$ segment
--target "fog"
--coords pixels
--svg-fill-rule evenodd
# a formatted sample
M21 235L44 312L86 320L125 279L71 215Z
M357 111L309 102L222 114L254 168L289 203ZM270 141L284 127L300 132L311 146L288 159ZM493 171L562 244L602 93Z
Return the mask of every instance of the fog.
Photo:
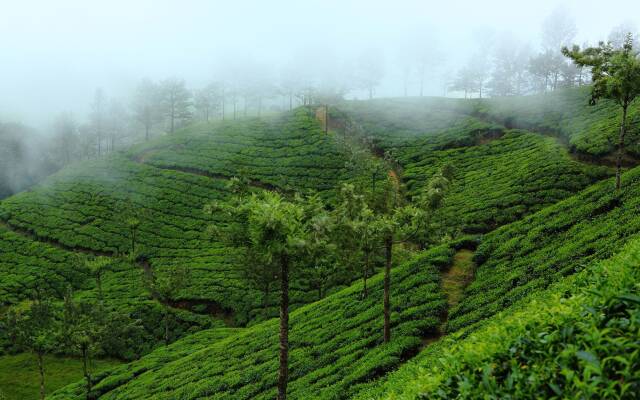
M126 97L141 78L159 80L172 76L184 78L189 88L196 88L242 68L259 69L275 83L287 68L347 76L367 51L375 61L382 62L382 78L374 96L398 96L403 94L403 69L420 52L437 50L438 57L429 56L429 63L437 63L439 68L431 68L424 94L443 95L448 72L455 71L481 43L488 33L505 33L536 48L540 46L542 21L557 7L562 6L573 16L577 28L576 43L593 42L605 38L613 27L640 15L640 2L613 0L603 4L595 1L436 1L413 0L381 1L254 1L146 0L132 1L40 0L2 1L0 12L0 48L3 52L0 67L0 119L41 128L49 127L58 112L71 112L79 118L88 113L96 87L103 88L109 97ZM415 77L408 81L408 95L418 95L418 83ZM348 98L367 97L362 91L350 90Z
M524 95L589 83L589 71L577 68L560 54L560 46L611 40L619 44L627 32L637 32L640 4L638 0L613 0L606 2L541 0L525 2L505 0L459 1L398 0L394 1L334 0L279 1L131 0L92 1L84 0L0 0L0 198L20 191L67 164L79 160L95 158L158 135L168 134L190 122L261 115L307 104L330 103L342 100L400 96L478 97Z

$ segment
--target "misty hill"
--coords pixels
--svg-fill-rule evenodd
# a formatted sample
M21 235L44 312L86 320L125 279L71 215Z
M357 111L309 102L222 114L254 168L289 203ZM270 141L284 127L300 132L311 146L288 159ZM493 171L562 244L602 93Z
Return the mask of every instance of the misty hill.
M488 338L505 320L512 323L531 298L542 299L545 293L581 293L584 280L565 277L584 270L598 270L597 263L615 255L640 232L637 198L638 167L625 172L622 191L614 194L608 157L612 149L599 146L615 133L616 110L605 103L594 114L584 105L585 93L581 89L554 92L569 107L545 122L547 101L526 97L503 105L496 100L467 101L448 99L385 99L344 103L330 108L329 133L325 133L315 109L301 108L277 116L198 124L97 160L73 164L31 189L0 202L0 255L0 304L7 308L25 304L32 289L43 281L62 297L70 284L78 299L99 299L127 317L143 319L143 336L112 350L110 355L135 361L94 376L94 397L107 399L160 398L196 398L215 395L230 398L274 398L277 377L277 288L265 292L251 283L236 249L208 234L207 226L232 222L222 213L207 214L204 207L213 201L227 203L232 197L231 177L240 177L254 193L274 191L290 197L292 193L316 191L332 207L342 182L369 183L371 170L354 164L357 151L364 151L366 162L379 166L386 150L400 182L398 192L410 202L424 190L430 178L445 164L454 168L450 192L435 217L451 228L442 244L422 251L409 245L397 250L400 261L392 270L392 342L382 344L382 274L373 275L366 299L357 273L340 274L319 291L304 273L292 279L290 394L293 398L366 398L413 389L408 379L432 379L419 366L433 365L444 351L458 362L461 373L474 374L452 338ZM166 277L183 266L189 270L188 284L166 301L177 314L171 326L172 339L183 337L166 348L156 348L163 339L161 300L145 285L145 276ZM84 398L82 382L61 389L52 398ZM579 295L563 318L575 318L582 305L597 300ZM98 284L91 266L98 259L110 264ZM583 136L580 123L587 116L600 128ZM486 361L503 354L494 347L482 355ZM500 331L505 343L517 340L516 334ZM551 327L558 323L554 317L535 316ZM474 252L474 264L460 264ZM635 163L632 149L628 162Z

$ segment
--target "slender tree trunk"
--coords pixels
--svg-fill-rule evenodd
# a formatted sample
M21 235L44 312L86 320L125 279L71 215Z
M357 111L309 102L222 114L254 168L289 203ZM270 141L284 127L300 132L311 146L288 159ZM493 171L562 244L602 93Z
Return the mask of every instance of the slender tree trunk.
M170 311L169 313L168 305L165 305L165 316L164 321L165 329L164 336L165 342L165 346L169 346L169 317Z
M145 124L145 140L148 141L149 139L149 125L147 124Z
M86 380L86 398L89 399L90 397L90 393L92 389L92 381L91 376L89 370L88 355L88 351L87 347L83 345L81 350L83 361L83 374Z
M289 298L289 261L286 255L281 256L281 293L280 316L280 345L279 364L280 362L278 381L278 400L286 400L286 396L288 379L288 346Z
M170 117L170 133L174 133L175 123L175 115L174 111L172 111Z
M270 290L270 283L266 283L264 288L263 299L263 310L265 317L267 316L267 312L268 302Z
M625 145L626 123L628 103L625 99L623 107L623 113L619 136L617 153L616 162L616 190L621 190L621 175L622 161L624 153Z
M39 373L40 383L40 399L43 400L45 399L45 375L44 366L43 353L41 352L37 352L36 354Z
M225 118L225 97L224 92L223 90L222 97L222 102L221 100L222 106L222 119L224 122Z
M365 260L363 268L363 296L365 299L368 295L367 282L369 266L369 251L365 251Z
M385 256L386 260L385 264L384 285L384 298L383 302L384 310L384 342L387 343L390 341L391 337L390 324L391 320L390 315L390 289L392 254L392 248L393 244L391 235L385 239Z
M328 104L325 104L325 125L325 134L328 133L329 123L329 113Z
M291 111L293 106L292 107L293 99L293 95L290 91L289 96L289 111Z

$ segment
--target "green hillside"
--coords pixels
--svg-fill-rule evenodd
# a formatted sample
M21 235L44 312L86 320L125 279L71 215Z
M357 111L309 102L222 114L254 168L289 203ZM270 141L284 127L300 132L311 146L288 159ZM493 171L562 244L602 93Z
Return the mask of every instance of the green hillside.
M452 226L469 233L487 232L561 200L599 180L613 173L606 168L574 160L564 145L555 139L532 132L508 129L501 125L470 116L470 104L450 99L441 103L436 99L398 99L356 103L346 106L346 115L356 127L351 129L379 149L391 151L403 170L403 176L410 196L417 194L431 175L445 164L453 167L455 177L452 190L441 215Z
M275 191L294 202L294 193L318 193L328 211L337 207L339 185L350 181L366 187L389 174L394 198L415 205L445 165L453 168L442 206L428 218L439 236L426 244L406 240L395 246L391 277L392 341L382 342L383 248L371 250L372 275L365 298L356 256L353 269L335 272L323 299L301 271L291 272L290 356L288 393L291 399L454 398L601 397L623 390L638 392L637 360L637 340L637 254L640 250L640 167L626 169L620 192L614 192L608 140L615 132L616 109L608 102L589 109L583 89L572 89L538 97L515 98L511 101L416 98L345 102L330 108L330 132L325 133L312 108L303 107L280 115L194 125L103 158L72 164L34 188L0 201L0 314L11 307L27 307L35 288L46 283L60 299L71 286L78 301L103 298L108 308L142 324L144 332L111 355L131 361L95 374L91 399L194 399L198 398L274 399L278 374L278 289L274 285L268 298L246 275L240 248L210 233L211 226L227 228L234 222L223 212L206 213L208 203L236 204L230 178L241 177L253 194ZM163 305L146 284L149 277L167 277L184 267L189 271L186 286L164 303L176 312L169 346L159 347L163 337ZM85 382L77 381L49 396L53 399L86 399ZM110 264L99 284L89 265L98 258ZM11 340L0 335L0 351L13 352ZM626 162L635 166L633 147ZM555 100L566 106L549 110ZM549 378L562 375L552 386Z
M592 262L581 272L553 285L548 289L535 292L480 324L473 333L466 335L451 335L439 343L426 349L421 354L385 379L361 392L355 399L438 399L461 398L609 398L634 399L640 389L640 346L637 340L640 327L640 291L638 287L640 258L640 241L636 238L627 245L615 248L616 255L605 261Z
M271 188L323 191L329 197L339 181L350 176L345 168L346 156L333 139L322 132L306 111L298 110L292 114L260 120L254 119L208 125L197 125L172 136L134 148L127 154L117 154L98 161L84 162L65 169L33 189L7 199L0 204L0 218L8 227L28 232L40 241L51 241L67 249L114 256L128 254L131 250L131 232L127 222L133 215L141 222L137 230L136 256L140 270L148 264L154 274L160 275L178 265L187 265L191 273L188 289L175 300L216 309L217 313L236 323L243 324L256 317L263 317L261 293L248 285L238 269L234 250L212 241L204 232L210 223L225 224L222 215L206 215L204 206L213 201L225 201L228 197L228 178L241 175L252 181L256 191ZM303 286L294 285L292 305L297 306L315 300L316 296ZM6 305L23 299L28 285L19 291L9 290L0 302ZM2 277L0 287L11 284L16 280ZM37 267L41 260L23 265L25 269ZM72 268L68 264L53 271L68 270ZM64 277L63 282L73 283ZM275 303L275 296L268 301Z
M453 249L441 247L429 251L393 270L393 342L382 345L382 315L381 311L382 275L371 278L368 298L362 299L362 283L356 284L324 299L294 311L291 315L291 359L289 393L294 398L345 398L360 384L377 377L396 367L405 359L416 353L423 345L423 340L437 333L446 307L446 301L439 287L438 267L444 268L452 261ZM121 367L102 377L95 387L95 392L102 399L172 399L176 398L191 399L214 395L242 399L269 399L274 397L277 368L277 320L271 320L246 329L238 334L217 342L208 342L202 351L183 350L190 354L167 363L160 357L168 350L160 349L130 366ZM67 388L55 394L52 399L84 398L82 383ZM175 344L180 352L182 345ZM203 346L197 343L190 346Z

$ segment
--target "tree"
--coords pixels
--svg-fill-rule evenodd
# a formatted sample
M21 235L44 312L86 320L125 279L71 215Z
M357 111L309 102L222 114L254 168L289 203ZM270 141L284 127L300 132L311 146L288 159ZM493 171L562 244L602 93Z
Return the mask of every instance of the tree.
M160 98L159 87L152 81L144 78L138 85L135 92L133 100L133 111L135 119L145 128L145 140L149 140L150 136L150 132L154 125L158 122L160 115L160 106L159 102Z
M468 66L459 70L456 77L449 87L449 90L456 91L460 91L464 92L464 98L466 99L470 93L476 91L477 85L477 81L474 75L474 71Z
M425 236L425 231L429 226L429 222L437 208L441 206L445 191L448 186L448 181L442 172L435 175L422 194L415 199L415 205L401 205L396 187L389 191L387 212L379 216L375 223L375 230L382 239L385 257L384 279L383 286L383 312L384 316L383 337L385 344L391 340L391 308L390 295L393 248L395 244L414 240ZM437 180L438 184L433 182Z
M279 264L280 292L280 325L279 334L280 340L278 386L278 400L286 400L288 377L288 354L289 346L288 342L289 324L289 287L290 269L296 265L302 258L305 251L308 221L305 221L305 211L302 205L302 199L298 197L293 201L285 200L280 194L273 192L264 192L260 194L254 194L249 197L239 197L233 206L214 203L210 205L210 209L224 211L230 215L234 221L226 228L227 232L220 236L242 250L262 254L267 262L273 262ZM217 226L212 226L213 231L221 231Z
M40 380L40 399L45 400L45 371L44 356L55 348L59 334L59 325L55 317L55 310L51 301L45 294L38 291L35 298L28 310L17 316L14 328L17 341L22 348L30 351L35 355L38 367L38 371Z
M170 328L171 318L173 317L171 303L177 296L188 284L190 277L190 270L186 267L182 265L173 268L163 274L158 276L154 275L149 278L146 282L147 286L152 294L161 304L164 310L164 336L165 346L170 345Z
M362 53L358 61L359 76L362 89L367 90L369 99L372 100L376 88L380 83L380 81L384 75L381 56L380 52L373 49L367 51Z
M590 104L594 105L599 100L603 98L614 100L622 109L622 118L618 137L616 161L616 190L621 189L621 173L622 161L625 151L625 141L628 106L640 95L640 59L638 51L633 49L633 37L629 33L622 48L617 49L610 43L600 42L598 47L590 47L582 50L575 44L571 50L566 47L562 49L563 54L571 59L579 66L588 66L592 68L592 87Z
M174 133L177 124L183 123L191 118L191 94L187 89L184 81L176 78L169 78L162 82L160 89L161 97L161 102L164 116L169 119L170 133Z
M125 136L126 130L127 113L123 105L119 101L112 99L109 104L108 121L108 138L107 147L110 152L115 151L116 141L123 138Z
M62 113L55 119L54 127L56 159L60 164L65 165L70 163L75 158L78 141L77 126L73 116L69 113Z
M71 319L71 329L69 333L69 339L72 346L72 350L79 352L82 359L83 375L86 381L86 399L92 398L90 395L93 383L92 378L92 360L97 351L99 351L102 337L106 334L113 334L113 332L104 332L103 305L99 306L100 310L96 310L96 306L92 303L84 302L76 303L71 296L65 303L65 314Z
M211 83L202 89L196 92L194 106L200 113L205 122L209 122L211 114L218 110L223 95L221 85L215 83Z
M109 271L112 267L112 261L107 257L97 257L92 260L86 260L85 263L94 279L96 283L96 287L98 291L98 302L101 312L105 311L104 310L104 296L102 284L102 279L105 273Z
M102 139L104 134L107 106L107 100L103 90L99 87L95 92L93 103L91 105L92 110L90 116L92 128L97 141L97 154L99 157L102 153L101 151Z
M337 269L336 248L334 232L336 228L336 224L332 214L326 210L324 205L318 196L315 195L307 198L303 206L305 215L304 220L307 221L308 231L306 242L306 254L309 261L303 262L306 266L305 273L312 287L316 289L318 293L318 300L323 299L325 289L331 279L335 276Z

